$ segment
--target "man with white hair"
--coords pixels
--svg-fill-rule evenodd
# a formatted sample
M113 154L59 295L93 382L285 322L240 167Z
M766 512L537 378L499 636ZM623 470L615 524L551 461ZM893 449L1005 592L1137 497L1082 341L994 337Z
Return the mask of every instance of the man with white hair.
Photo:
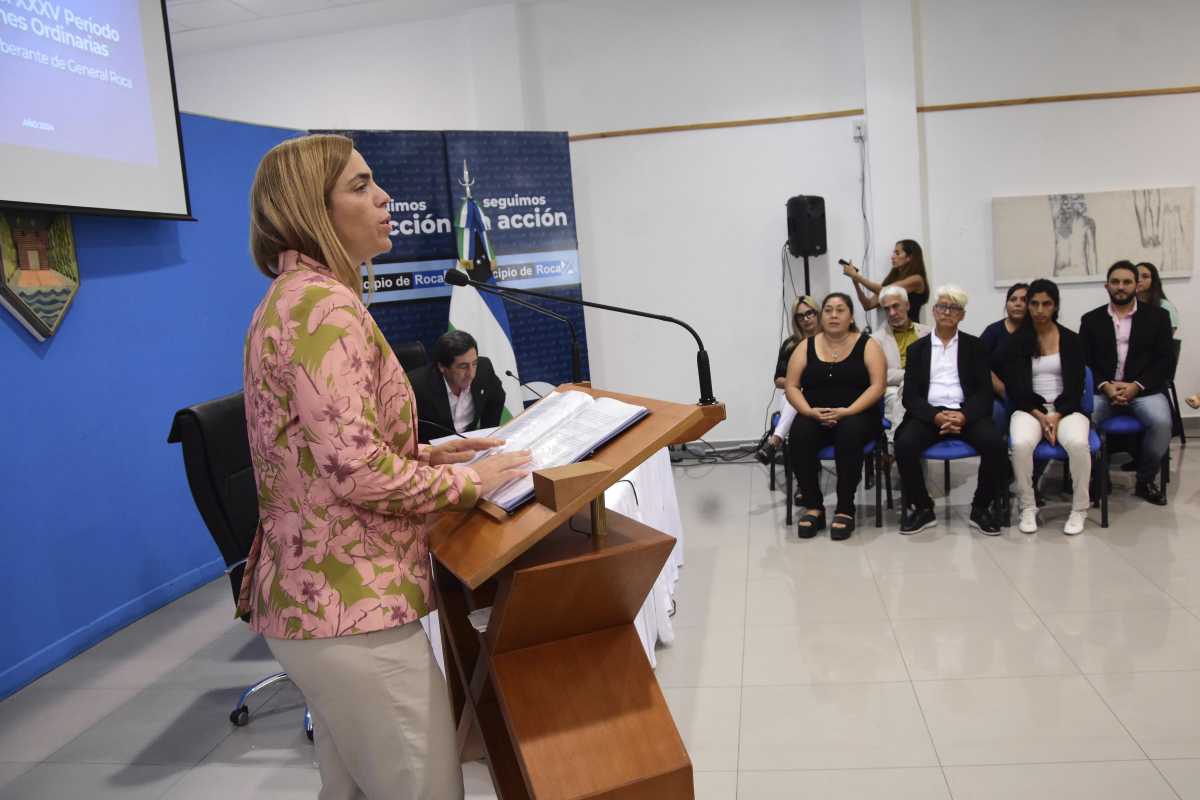
M895 450L905 502L901 514L901 534L911 534L937 523L933 502L927 491L921 455L928 447L947 437L960 439L978 451L981 462L968 525L990 536L1001 532L996 507L1006 472L1007 447L992 418L992 387L989 357L979 339L958 330L968 301L966 292L955 285L943 285L933 294L934 332L910 345L907 356L902 396L907 416L895 435Z
M909 314L910 305L906 288L893 284L883 288L879 295L879 304L886 313L887 325L871 336L882 346L887 364L887 383L884 400L886 417L891 421L893 426L887 433L891 439L904 416L904 408L900 398L908 348L921 337L929 333L929 327L910 319Z

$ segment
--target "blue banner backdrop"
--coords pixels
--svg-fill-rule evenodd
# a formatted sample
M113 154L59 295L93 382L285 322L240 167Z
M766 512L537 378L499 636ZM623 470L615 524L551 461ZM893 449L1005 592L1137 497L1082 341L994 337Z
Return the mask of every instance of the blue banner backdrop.
M435 339L447 330L450 289L441 277L457 259L452 220L466 193L461 181L464 161L473 182L471 191L485 217L497 262L495 272L498 285L535 289L570 298L581 298L581 291L568 139L566 133L518 132L337 131L350 137L373 171L377 182L391 196L392 250L374 261L375 291L371 312L391 344L418 340L430 349ZM565 325L512 303L506 303L519 374L524 381L540 380L556 384L570 380L570 341ZM586 339L582 307L546 301L548 309L572 319L581 339L584 380L588 378Z

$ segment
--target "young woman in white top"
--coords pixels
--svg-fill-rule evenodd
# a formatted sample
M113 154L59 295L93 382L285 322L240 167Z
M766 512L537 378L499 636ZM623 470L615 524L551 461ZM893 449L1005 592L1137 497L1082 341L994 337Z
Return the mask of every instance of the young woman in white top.
M1025 321L1009 343L1005 372L1007 394L1013 411L1009 427L1012 451L1012 462L1019 495L1020 518L1019 529L1027 534L1038 530L1038 513L1033 484L1033 452L1042 440L1061 445L1067 451L1074 488L1071 510L1063 531L1072 536L1082 532L1090 502L1091 453L1089 447L1090 419L1080 411L1085 378L1085 363L1081 340L1076 333L1058 324L1059 292L1057 285L1050 280L1040 279L1030 283L1027 295L1027 313Z

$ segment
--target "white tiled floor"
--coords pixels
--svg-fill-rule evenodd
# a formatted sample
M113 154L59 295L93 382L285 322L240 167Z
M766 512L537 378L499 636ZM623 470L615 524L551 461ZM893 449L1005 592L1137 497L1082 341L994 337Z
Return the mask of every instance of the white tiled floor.
M675 616L676 644L659 650L658 678L695 764L696 797L707 800L809 797L904 800L1079 799L1200 800L1200 492L1200 456L1176 450L1168 508L1154 508L1131 497L1128 475L1117 472L1110 529L1102 531L1095 511L1083 537L1065 538L1059 529L1066 510L1050 476L1048 521L1038 534L984 538L964 525L974 465L955 464L949 518L939 497L940 525L914 536L900 537L891 511L881 531L867 523L848 541L800 540L784 526L781 494L769 492L764 468L744 464L678 468L676 474L687 545ZM231 618L229 588L222 579L139 621L0 704L0 799L315 798L320 780L301 726L302 698L288 685L257 700L250 726L234 730L226 718L240 689L277 668L264 644ZM465 766L469 798L493 797L485 765ZM940 468L931 474L930 487L940 487Z

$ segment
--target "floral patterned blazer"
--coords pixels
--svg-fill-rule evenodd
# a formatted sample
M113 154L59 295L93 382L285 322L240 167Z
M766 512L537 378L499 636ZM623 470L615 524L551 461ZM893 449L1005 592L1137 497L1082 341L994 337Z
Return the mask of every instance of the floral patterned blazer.
M363 303L322 265L292 250L279 257L278 274L253 316L245 344L244 383L248 434L258 493L260 525L246 564L238 610L257 632L276 638L323 638L381 630L414 621L434 608L427 542L428 516L438 510L471 508L479 495L479 476L468 466L429 466L429 446L417 444L417 412L408 378Z

